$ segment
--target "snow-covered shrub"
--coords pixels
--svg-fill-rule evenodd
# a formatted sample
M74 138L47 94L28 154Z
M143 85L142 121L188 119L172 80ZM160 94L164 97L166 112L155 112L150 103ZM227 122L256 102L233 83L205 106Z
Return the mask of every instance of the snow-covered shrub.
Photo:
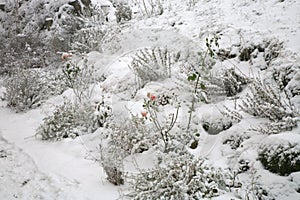
M126 5L123 3L117 3L115 4L116 10L116 12L115 12L117 23L119 23L123 21L128 21L132 19L132 12L131 8L127 5Z
M274 122L270 122L266 124L266 126L258 128L257 130L262 133L267 134L277 134L283 131L290 131L295 127L297 127L299 122L300 122L300 117L298 116L296 117L287 117L281 120L282 121Z
M110 146L104 149L100 144L101 164L107 176L107 180L111 183L115 185L120 185L124 184L123 159L125 155L123 149L117 145L110 142Z
M87 64L87 60L85 57L82 61L82 62L77 63L69 62L68 61L62 70L61 79L64 84L68 87L72 89L78 101L88 100L91 94L91 92L89 89L90 85L101 79L101 78L97 79L95 75L95 71L94 66L90 66Z
M272 39L264 41L265 45L264 57L267 64L267 65L271 65L270 64L274 59L278 57L281 50L283 46L283 42L281 42L277 39Z
M8 102L8 106L14 109L18 112L23 111L39 106L42 102L44 100L50 96L50 95L59 94L63 91L64 88L60 86L60 82L56 80L55 74L46 73L39 69L16 69L6 80L4 86L6 87L6 91L4 97Z
M237 74L234 69L228 69L227 71L226 69L222 78L223 80L224 89L226 92L226 94L228 97L233 96L237 94L242 91L243 87L243 85L247 84L247 79L241 75Z
M1 53L0 62L2 63L0 67L0 74L8 73L12 70L17 68L21 69L34 68L38 68L45 67L48 62L49 58L49 50L42 41L38 39L33 35L17 35L16 37L8 38L3 40L0 45L0 55Z
M43 123L40 125L36 131L36 136L44 140L59 140L65 138L71 137L75 137L83 133L87 133L95 131L98 127L106 127L109 122L111 115L111 107L105 104L104 101L100 102L91 103L87 102L77 103L73 103L69 101L65 101L64 104L57 106L56 107L52 115L48 116L43 119Z
M169 162L155 167L154 169L142 171L137 175L131 177L132 179L132 192L128 196L135 200L146 199L201 199L206 197L208 198L220 195L226 188L223 175L220 170L204 166L203 161L195 159L192 155L188 154L174 156Z
M279 92L274 89L269 85L263 82L264 81L254 80L250 86L251 92L247 94L246 99L243 100L240 106L242 110L254 116L266 118L270 119L272 121L277 122L282 120L287 117L295 117L296 113L295 109L288 102L284 102L279 93Z
M284 176L291 174L292 172L296 172L300 171L300 147L299 143L294 142L290 142L283 140L279 140L271 144L267 143L262 145L259 150L259 156L258 158L266 169L274 173Z
M254 116L259 117L268 118L271 122L267 123L267 126L259 129L258 130L263 133L270 134L275 134L279 133L283 131L288 131L292 129L298 125L299 119L299 111L293 106L289 100L289 97L285 95L286 99L285 101L279 92L274 90L272 87L261 81L255 80L250 87L251 91L251 94L247 94L246 99L243 100L240 106L242 110Z
M140 87L142 87L147 83L151 81L156 81L171 77L171 68L173 64L173 57L171 53L170 53L168 49L156 48L152 48L150 49L146 48L139 51L135 54L131 63L130 66L133 71L137 77L139 82L138 83Z
M140 10L143 16L148 17L156 16L158 15L162 15L164 11L163 7L162 2L161 0L144 0L142 1L137 1L135 2Z
M226 144L230 146L231 148L231 149L235 150L239 148L244 141L250 138L250 136L245 133L234 133L236 134L231 134L227 136L226 135L224 139L223 140L223 144Z
M281 63L280 65L274 67L273 73L273 77L276 82L281 90L286 90L289 96L293 97L297 95L300 95L300 69L299 64L289 64L284 66L283 67Z
M89 27L87 28L83 28L77 31L72 35L70 43L71 49L82 53L87 53L91 51L96 51L100 49L101 47L100 48L101 41L104 35L104 31L98 27Z
M165 151L168 149L168 145L171 137L171 132L175 125L177 121L180 107L180 104L177 104L175 113L170 113L165 123L162 123L159 117L159 114L157 98L155 95L148 93L146 99L145 97L143 106L146 111L142 114L145 119L149 119L153 124L157 131L159 132L160 138L163 142Z
M153 131L153 126L151 129L151 126L145 124L144 119L137 116L132 116L132 119L124 122L125 123L121 123L113 124L110 126L112 130L111 135L110 133L110 138L113 142L113 144L118 146L119 147L124 151L129 154L134 153L140 153L144 151L146 151L156 144L157 144L157 139L159 135Z

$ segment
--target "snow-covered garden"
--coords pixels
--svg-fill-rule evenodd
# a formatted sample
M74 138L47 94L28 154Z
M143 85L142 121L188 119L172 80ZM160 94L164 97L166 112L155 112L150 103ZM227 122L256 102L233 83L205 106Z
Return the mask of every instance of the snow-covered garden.
M133 199L140 200L149 199L176 200L203 199L292 200L300 199L300 2L296 0L255 0L251 1L227 0L58 0L0 0L0 199L95 200Z

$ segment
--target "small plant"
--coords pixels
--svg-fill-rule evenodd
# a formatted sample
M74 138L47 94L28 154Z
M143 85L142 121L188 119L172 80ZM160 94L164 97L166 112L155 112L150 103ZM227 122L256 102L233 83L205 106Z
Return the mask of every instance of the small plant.
M110 127L111 127L112 131L110 135L110 139L112 140L114 145L116 145L124 151L129 154L136 153L141 153L148 150L157 143L157 139L159 136L157 133L153 132L153 130L151 126L145 124L145 118L148 114L143 112L141 113L142 117L132 115L131 120L127 120L123 123L112 124Z
M230 146L231 148L231 149L235 150L239 148L244 141L250 138L251 137L244 133L240 134L235 133L237 134L231 134L227 136L223 139L223 144L226 144Z
M116 8L116 12L115 12L117 23L121 23L123 21L130 21L132 18L132 12L131 8L127 5L126 5L123 3L117 3L115 4Z
M287 117L295 117L296 113L295 109L288 102L284 102L279 94L272 87L261 81L255 80L250 87L251 93L247 95L245 100L243 100L240 106L243 111L248 113L254 116L266 118L270 119L272 121L277 122Z
M187 130L189 130L190 129L191 121L193 114L195 110L195 104L197 100L197 99L201 99L207 103L206 88L207 90L204 78L205 80L207 74L207 70L209 67L209 62L207 58L208 56L212 58L215 54L215 52L212 46L219 47L218 41L219 37L215 35L214 37L210 39L206 38L206 46L207 48L204 54L199 53L198 55L201 57L200 60L200 66L196 66L198 67L191 65L192 69L187 79L191 82L194 83L194 87L192 99L192 103L189 112L189 117L187 126ZM201 72L205 72L204 74Z
M161 80L172 77L171 76L171 68L173 64L173 58L172 54L167 50L169 49L154 48L148 49L146 48L136 53L130 65L131 68L137 77L138 79L138 84L140 88L144 86L148 82Z
M158 117L158 105L157 98L156 96L149 93L148 92L146 100L145 98L144 101L143 107L144 107L146 111L143 115L147 120L149 115L149 120L154 124L157 130L160 134L160 136L163 142L165 147L164 146L165 151L168 147L168 144L170 140L170 132L173 128L177 120L180 106L179 103L176 107L176 113L171 113L168 117L166 124L162 125Z
M229 69L225 71L223 77L223 82L224 88L228 97L234 96L243 90L243 85L247 84L247 82L248 82L246 78L236 73L234 69Z
M104 149L100 144L100 146L101 164L107 176L107 180L111 183L118 186L119 185L123 185L124 183L123 162L124 154L121 152L125 152L122 149L115 144L110 144L110 146Z
M262 145L259 150L259 156L258 158L266 169L274 173L278 174L282 176L286 176L292 173L292 172L296 172L300 171L300 145L297 143L292 143L287 141L281 140L283 141L279 140L277 141L271 145L269 143L265 144Z
M175 155L172 160L161 166L156 166L154 169L146 171L142 171L137 175L130 177L132 180L132 192L126 196L128 196L133 199L196 199L209 198L220 195L225 189L225 182L222 173L216 169L207 167L203 165L203 161L195 159L189 154Z
M143 16L150 17L160 15L162 15L164 10L162 4L161 0L141 0L143 1L134 0L134 3L138 5L139 8L142 13Z
M53 114L43 119L43 123L39 126L36 132L36 136L44 140L59 140L70 137L73 138L83 133L93 132L100 127L106 127L109 120L111 116L111 110L110 106L105 105L104 102L96 102L94 105L87 102L83 103L73 103L69 101L65 101L62 105L56 107Z
M41 70L37 69L17 69L7 78L4 85L6 89L6 91L4 95L4 99L8 101L8 106L19 112L25 111L29 109L37 107L41 105L42 101L46 99L51 95L55 94L59 94L65 89L59 85L61 84L54 79L56 79L55 75L50 73L46 73Z
M104 36L104 30L100 29L99 27L95 26L96 27L91 27L83 28L75 32L70 39L70 48L75 51L83 53L87 53L91 51L97 51L101 49L101 41Z
M61 79L67 87L68 87L74 90L73 91L78 101L81 102L87 100L88 100L91 95L92 90L90 90L90 85L96 82L95 71L94 67L92 66L88 66L87 61L87 59L83 59L83 63L79 64L75 64L71 62L67 62L65 67L62 70L62 75Z

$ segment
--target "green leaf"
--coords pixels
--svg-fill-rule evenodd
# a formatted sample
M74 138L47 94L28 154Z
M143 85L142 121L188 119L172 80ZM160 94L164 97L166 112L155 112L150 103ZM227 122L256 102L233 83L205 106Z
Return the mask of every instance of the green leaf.
M195 73L193 74L188 77L188 81L195 81L197 77L197 75Z

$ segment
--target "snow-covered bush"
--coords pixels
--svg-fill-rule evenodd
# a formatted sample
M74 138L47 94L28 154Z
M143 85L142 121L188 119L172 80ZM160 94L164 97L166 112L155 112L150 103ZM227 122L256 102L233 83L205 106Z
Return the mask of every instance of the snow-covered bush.
M164 11L163 5L161 0L144 0L140 1L135 1L135 2L138 6L142 15L146 17L150 17L160 15L162 15Z
M278 91L277 91L267 84L262 81L254 80L250 86L251 92L247 94L246 98L242 102L240 106L242 110L254 116L266 118L270 119L272 121L277 122L282 120L287 117L294 117L296 114L296 112L292 105L282 99Z
M156 48L152 48L150 49L146 48L139 51L135 54L131 63L130 66L133 71L137 77L139 82L138 81L139 87L142 87L147 83L151 81L156 81L171 77L171 68L173 64L173 57L171 53L170 53L168 49Z
M90 86L92 84L101 79L101 78L97 79L95 75L95 71L94 66L91 66L87 64L87 58L82 58L84 59L80 61L82 62L75 63L70 61L66 63L62 70L61 77L62 82L68 87L72 89L76 97L79 102L81 101L88 100L91 95Z
M299 111L293 106L289 100L289 97L285 95L286 99L282 98L281 94L270 86L265 83L261 81L255 80L250 87L251 91L251 94L247 94L246 99L243 100L240 106L242 110L254 116L259 117L268 118L271 122L267 123L267 126L259 129L260 132L268 134L275 134L279 133L283 131L288 131L292 129L298 125L299 119Z
M120 185L124 184L123 161L124 156L125 158L125 154L123 149L117 145L113 143L110 143L108 147L104 149L100 144L101 164L107 176L107 180L111 183L115 185Z
M206 197L208 198L220 195L226 188L224 178L224 176L220 170L204 166L203 161L195 159L191 154L184 154L182 155L176 155L168 162L155 167L154 169L142 171L137 175L132 176L132 192L128 196L135 200L146 199L201 199Z
M0 43L0 55L1 53L0 62L2 63L0 67L0 74L8 73L12 70L17 68L21 69L34 68L38 68L45 67L49 60L50 51L41 40L37 40L34 35L17 35L16 37L8 38L6 39L2 38L0 39L4 41Z
M270 122L266 124L266 126L261 127L257 129L260 132L266 134L277 134L283 131L290 131L294 128L298 126L298 124L300 121L300 117L298 116L294 117L287 117L281 120L282 121L274 122Z
M289 96L293 97L297 95L300 95L300 69L299 64L288 64L284 66L283 67L281 63L279 63L279 65L274 67L273 73L273 77L276 82L281 90L286 90Z
M69 101L65 101L64 104L57 106L56 107L52 115L48 116L43 119L43 123L40 125L36 131L36 136L44 140L59 140L65 138L72 137L72 138L84 133L94 132L98 127L105 127L108 125L111 115L111 107L105 104L104 101L100 102L91 103L87 102L77 103L73 103Z
M242 91L243 87L243 85L247 84L247 79L244 77L236 73L234 69L227 69L229 70L225 70L223 77L222 76L224 88L228 97L233 96Z
M63 91L64 88L60 86L60 82L56 78L55 74L46 73L39 69L16 69L5 81L4 87L5 85L6 90L4 99L8 101L8 106L14 109L18 112L23 111L39 106L42 102L44 100L50 96L50 95L59 94Z
M259 150L259 156L258 158L266 169L274 173L284 176L291 174L292 172L296 172L300 171L300 147L299 143L293 142L292 143L284 140L279 140L275 142L271 144L272 143L267 143L262 145Z
M283 42L281 42L277 39L272 39L264 41L265 48L264 55L265 60L268 66L269 65L270 65L273 60L278 57L281 50L283 46Z
M233 133L235 134L231 134L227 136L226 135L224 139L223 140L223 144L226 144L230 146L231 148L231 149L235 150L239 148L244 141L250 138L250 136L245 133Z
M144 119L137 116L132 116L132 120L128 120L123 123L112 124L110 127L112 128L112 133L111 131L110 137L113 142L113 144L118 146L119 147L124 151L129 154L134 153L140 153L148 150L157 143L157 138L160 136L152 130L154 128L144 123Z
M173 113L169 113L168 117L164 123L161 122L159 115L159 108L158 110L159 105L157 99L155 95L148 93L146 99L145 97L143 106L146 111L142 114L145 119L149 119L153 124L157 131L159 132L160 138L163 142L165 151L167 151L168 147L169 141L171 141L171 137L172 133L171 132L175 125L177 121L180 107L180 104L175 105L176 109L177 110Z
M116 12L115 12L117 23L119 23L123 21L128 21L132 19L132 12L131 8L127 5L126 5L123 3L117 3L115 4L116 10Z

